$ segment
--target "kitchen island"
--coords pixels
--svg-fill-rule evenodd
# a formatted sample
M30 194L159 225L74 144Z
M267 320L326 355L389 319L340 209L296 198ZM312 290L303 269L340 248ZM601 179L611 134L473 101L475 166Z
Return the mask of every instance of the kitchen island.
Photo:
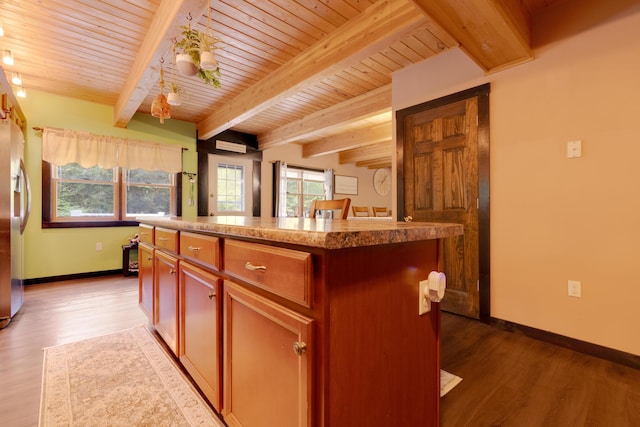
M140 218L140 304L161 336L229 426L439 426L439 380L440 306L434 303L430 312L419 316L419 283L442 264L439 240L463 233L461 224L410 223L284 218L222 217L172 218Z

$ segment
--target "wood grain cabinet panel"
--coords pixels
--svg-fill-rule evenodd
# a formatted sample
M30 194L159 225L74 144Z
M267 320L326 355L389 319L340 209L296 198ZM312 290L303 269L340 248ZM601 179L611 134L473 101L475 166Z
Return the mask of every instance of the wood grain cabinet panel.
M200 264L202 264L204 267L220 271L221 267L220 239L213 236L208 236L182 231L179 238L180 244L180 254L190 261Z
M178 253L178 238L179 232L176 230L172 230L159 227L155 227L155 244L157 248L163 249L171 252Z
M312 357L313 351L312 329L313 321L229 281L224 282L224 397L223 414L228 425L232 427L303 427L312 425L311 416Z
M180 308L180 361L213 406L218 412L221 408L221 338L221 279L214 275L198 267L193 266L186 262L181 262L179 266Z
M139 226L138 236L140 240L140 242L145 243L149 243L147 244L153 245L155 244L154 235L155 227L149 225L141 224Z
M224 243L224 268L227 273L237 278L291 300L306 307L311 307L312 258L310 253L260 244L237 241L227 239Z
M154 257L155 310L154 317L154 326L167 345L176 356L179 354L178 327L178 259L173 256L155 249Z
M153 274L153 267L154 263L153 258L153 254L154 248L141 242L138 246L139 255L138 253L139 272L138 276L139 284L139 306L144 313L153 324L154 319L154 297Z

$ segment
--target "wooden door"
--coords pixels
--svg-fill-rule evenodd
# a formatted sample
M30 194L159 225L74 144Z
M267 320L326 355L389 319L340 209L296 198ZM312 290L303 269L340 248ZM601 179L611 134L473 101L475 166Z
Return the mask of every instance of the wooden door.
M424 108L415 108L398 115L398 145L402 144L402 167L398 168L402 187L399 191L399 208L402 212L402 217L411 217L412 221L446 222L460 223L464 225L464 235L443 240L443 264L441 268L447 276L447 292L442 304L444 310L475 318L488 313L488 307L481 307L480 287L479 210L481 203L479 189L479 96L470 96Z
M180 278L179 282L180 290L180 360L210 402L218 412L221 408L221 300L220 296L221 279L206 271L191 265L186 262L181 262L179 266Z
M170 349L177 357L179 348L178 331L178 259L159 250L154 250L154 257L155 308L154 319L154 327Z
M145 244L141 243L138 247L139 279L139 306L152 323L154 322L153 316L154 310L153 277L153 248Z
M313 344L310 339L313 321L264 298L229 281L224 281L224 352L223 371L224 395L223 413L225 420L230 427L303 427L311 425L311 384Z

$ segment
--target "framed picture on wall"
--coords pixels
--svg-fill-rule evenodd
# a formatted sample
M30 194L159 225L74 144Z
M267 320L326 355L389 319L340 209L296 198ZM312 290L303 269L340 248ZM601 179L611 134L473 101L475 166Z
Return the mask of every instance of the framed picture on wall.
M358 195L358 177L352 176L334 175L334 194L354 195Z

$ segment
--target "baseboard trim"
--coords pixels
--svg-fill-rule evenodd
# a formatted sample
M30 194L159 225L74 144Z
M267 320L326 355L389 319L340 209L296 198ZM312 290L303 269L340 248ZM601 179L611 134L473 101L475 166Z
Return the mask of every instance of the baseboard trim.
M521 334L534 339L550 343L565 348L582 353L603 359L625 366L640 370L640 356L572 338L531 327L500 319L491 317L488 323L492 326L505 331Z
M115 270L110 270L94 272L80 273L70 274L68 275L52 276L40 278L24 279L24 286L30 285L63 281L79 279L84 279L88 278L115 275L122 275L122 269L117 269Z

